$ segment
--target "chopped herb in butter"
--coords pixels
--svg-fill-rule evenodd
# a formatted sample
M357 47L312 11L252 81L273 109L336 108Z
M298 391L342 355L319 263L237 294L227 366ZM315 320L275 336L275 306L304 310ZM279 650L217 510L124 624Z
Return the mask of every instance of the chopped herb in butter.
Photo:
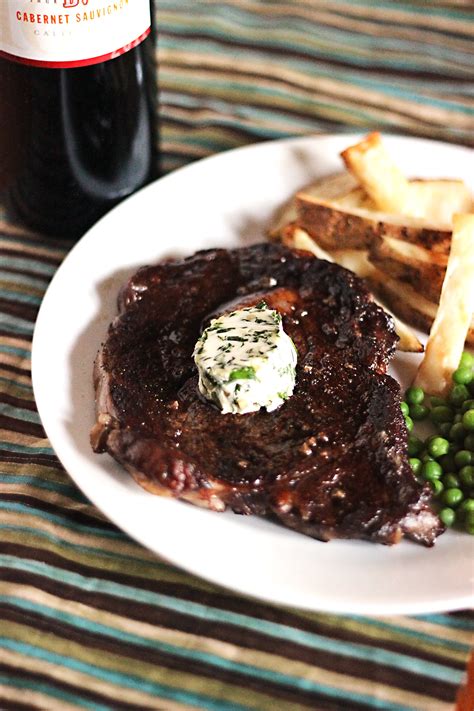
M199 373L199 391L208 399L213 402L225 413L243 414L256 411L265 406L268 412L277 408L292 395L295 383L295 371L297 359L296 349L291 339L284 331L280 314L269 308L263 301L256 306L240 309L213 320L196 343L193 356Z

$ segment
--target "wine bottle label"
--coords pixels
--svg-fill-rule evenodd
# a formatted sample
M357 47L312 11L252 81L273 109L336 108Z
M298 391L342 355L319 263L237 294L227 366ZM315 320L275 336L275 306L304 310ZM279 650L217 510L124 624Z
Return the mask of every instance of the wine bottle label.
M0 0L0 55L28 65L57 68L77 67L103 62L123 54L136 46L147 37L150 31L150 0Z

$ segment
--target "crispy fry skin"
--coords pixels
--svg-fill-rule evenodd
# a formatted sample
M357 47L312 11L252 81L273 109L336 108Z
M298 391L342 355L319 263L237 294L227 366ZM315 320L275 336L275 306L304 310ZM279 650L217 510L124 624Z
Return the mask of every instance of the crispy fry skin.
M451 376L458 366L474 310L474 214L454 215L451 249L437 313L432 326L424 357L417 374L415 384L432 394L446 394L451 384Z

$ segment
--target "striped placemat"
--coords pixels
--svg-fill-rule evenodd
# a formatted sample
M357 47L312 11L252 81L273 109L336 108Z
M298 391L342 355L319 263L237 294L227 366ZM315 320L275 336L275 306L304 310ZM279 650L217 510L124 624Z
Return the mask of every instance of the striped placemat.
M270 710L324 710L451 711L465 679L465 667L474 642L474 611L388 619L306 613L259 603L208 584L164 563L117 530L82 496L62 468L45 437L33 398L30 367L31 341L37 311L48 282L68 250L67 244L41 238L3 221L0 234L0 709L60 711L74 709L208 709L214 711ZM216 151L264 139L311 132L373 128L429 136L474 145L473 100L473 7L470 0L451 2L306 1L208 0L158 0L160 107L164 168L168 170ZM473 711L473 696L465 690L458 709Z
M162 135L166 170L208 154L258 140L318 132L349 131L371 128L474 145L474 3L470 0L444 1L362 0L157 0L157 21L160 70Z

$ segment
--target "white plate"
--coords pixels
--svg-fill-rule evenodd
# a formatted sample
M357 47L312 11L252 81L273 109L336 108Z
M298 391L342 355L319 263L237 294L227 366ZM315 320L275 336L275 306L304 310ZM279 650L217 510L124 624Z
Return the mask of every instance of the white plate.
M174 564L211 581L264 600L313 610L363 614L411 614L468 607L474 605L474 537L451 531L442 536L432 550L406 541L391 548L355 540L321 543L259 518L207 512L182 502L164 499L144 492L108 455L93 455L89 445L89 431L95 419L91 378L93 359L115 313L117 290L140 264L152 263L169 254L189 254L199 249L215 246L232 247L262 239L275 210L298 188L317 178L341 169L338 153L358 137L344 135L273 142L239 149L195 163L156 182L120 205L95 225L73 249L56 274L46 294L38 317L33 344L33 384L39 411L48 436L60 460L83 492L117 525L142 544ZM387 146L407 175L424 177L461 177L473 186L473 175L468 173L473 158L468 149L417 139L386 137ZM417 356L396 357L393 373L405 383L416 367Z

